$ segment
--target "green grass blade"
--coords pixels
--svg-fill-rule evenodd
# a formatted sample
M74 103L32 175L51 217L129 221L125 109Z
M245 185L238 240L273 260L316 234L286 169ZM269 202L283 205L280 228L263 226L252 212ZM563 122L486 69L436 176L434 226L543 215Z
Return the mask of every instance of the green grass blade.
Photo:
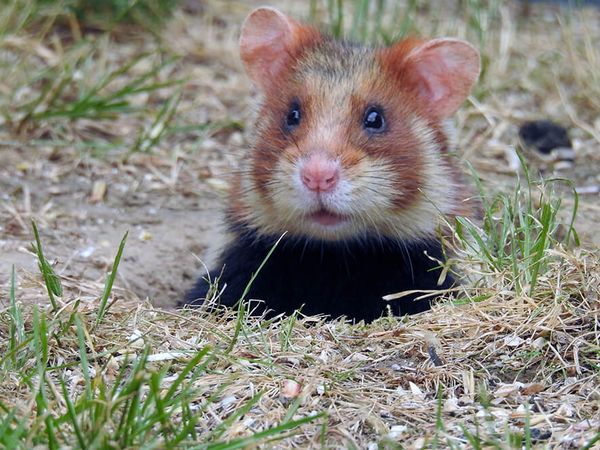
M264 392L259 392L251 398L242 406L234 412L217 426L210 434L210 438L211 440L220 438L224 432L231 427L233 423L241 417L248 413L260 400L264 394Z
M10 353L13 364L13 368L18 366L16 354L20 346L25 340L25 326L20 309L16 302L16 277L15 268L13 264L11 274L9 296L10 307L9 312L10 321L9 334L9 355Z
M112 291L113 285L116 278L118 268L123 252L128 235L128 232L126 232L123 237L121 241L116 255L112 267L112 269L106 281L104 291L100 301L100 303L96 321L96 326L100 325L109 307L108 302L109 298Z
M210 346L206 346L194 355L179 374L176 380L172 384L166 394L166 397L169 398L173 397L186 378L198 365L205 357L209 352L211 348Z
M600 430L596 435L591 438L581 449L582 450L591 450L597 442L600 442Z
M44 256L38 229L34 221L31 221L36 242L35 248L38 259L38 265L43 278L52 307L54 311L58 310L58 304L57 304L54 296L61 297L63 293L62 287L60 279Z
M147 130L140 134L132 150L133 152L137 151L146 152L150 150L161 138L165 133L169 124L174 116L181 97L181 92L179 92L172 97L162 106L153 122Z
M235 330L229 346L226 351L227 354L233 349L238 339L243 326L245 314L244 300L248 294L253 283L260 272L278 245L284 237L286 233L283 233L274 244L269 251L261 263L258 269L253 273L242 294L242 295L238 301L238 316Z
M78 444L81 449L86 449L87 447L83 432L81 431L76 410L71 399L64 380L61 378L59 381L63 395L63 398L67 407L67 416L70 420L70 423L73 428Z
M166 408L160 393L161 375L157 373L153 373L150 377L149 388L149 398L153 398L156 410L153 418L153 422L160 422L161 436L164 441L165 448L172 448L169 438L171 433L171 429L169 421L170 413Z

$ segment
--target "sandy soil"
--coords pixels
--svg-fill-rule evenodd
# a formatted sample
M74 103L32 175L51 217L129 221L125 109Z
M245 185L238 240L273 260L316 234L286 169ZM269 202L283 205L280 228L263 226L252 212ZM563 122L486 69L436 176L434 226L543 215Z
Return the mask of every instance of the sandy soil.
M36 270L36 259L30 249L32 238L28 216L39 221L45 252L48 258L55 261L58 273L65 276L94 280L103 277L110 268L119 243L125 232L129 231L125 254L119 270L119 283L141 298L149 297L156 305L173 305L190 283L198 268L197 255L202 255L205 246L211 239L211 231L216 228L218 197L197 185L196 192L165 191L162 182L158 193L152 186L152 173L135 166L115 168L99 168L79 167L64 172L61 162L51 162L43 158L38 159L38 169L16 177L3 175L0 181L0 190L8 199L3 212L0 269L1 277L6 279L12 265L30 271ZM108 185L106 196L102 202L90 201L95 177ZM16 154L5 152L2 157L4 167L31 163ZM19 211L31 211L23 215L7 211L13 207ZM12 162L5 161L11 156ZM105 172L101 177L98 172Z

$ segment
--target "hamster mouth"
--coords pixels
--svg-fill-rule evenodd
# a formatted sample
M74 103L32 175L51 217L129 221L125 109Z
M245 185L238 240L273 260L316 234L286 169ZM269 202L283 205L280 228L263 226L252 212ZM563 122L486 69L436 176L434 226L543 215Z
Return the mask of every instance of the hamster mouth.
M347 220L347 216L337 214L328 210L322 208L312 213L307 216L308 220L323 226L333 226L341 224Z

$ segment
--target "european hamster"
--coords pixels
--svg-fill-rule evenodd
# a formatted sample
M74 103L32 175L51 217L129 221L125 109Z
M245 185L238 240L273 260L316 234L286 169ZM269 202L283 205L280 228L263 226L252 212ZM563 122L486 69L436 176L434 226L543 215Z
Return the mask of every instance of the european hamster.
M245 299L260 299L271 313L290 313L299 308L304 313L371 321L390 311L396 315L418 313L431 307L428 299L415 300L419 293L393 301L384 301L381 296L402 291L446 289L454 283L449 276L439 285L443 253L436 232L441 216L474 216L476 208L468 199L472 194L454 160L447 119L461 106L480 74L479 52L467 42L449 38L426 40L409 38L383 49L334 40L312 27L298 22L275 9L262 7L251 12L241 29L240 50L246 72L262 95L255 124L254 140L231 187L225 219L231 238L210 273L211 280L220 276L220 304L231 306L238 302L251 278L279 238L283 237L250 287ZM201 304L210 290L205 274L187 294L186 303Z

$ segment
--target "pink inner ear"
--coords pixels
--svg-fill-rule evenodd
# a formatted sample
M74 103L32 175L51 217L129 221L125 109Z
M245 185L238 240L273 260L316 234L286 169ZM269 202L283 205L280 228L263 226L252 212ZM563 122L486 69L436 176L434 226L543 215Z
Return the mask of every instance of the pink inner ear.
M285 68L291 58L290 51L294 44L296 23L280 12L272 8L260 8L250 13L243 26L240 41L240 52L249 76L260 89L266 90L272 82Z
M476 49L466 42L452 39L436 39L414 49L407 57L408 69L413 71L411 78L416 82L419 94L427 101L433 114L441 118L447 117L454 113L465 100L478 77L480 69L479 55Z
M438 102L448 95L448 90L445 84L438 79L440 78L432 75L437 67L428 69L427 64L419 64L419 74L421 78L421 83L419 83L419 93L431 102Z

